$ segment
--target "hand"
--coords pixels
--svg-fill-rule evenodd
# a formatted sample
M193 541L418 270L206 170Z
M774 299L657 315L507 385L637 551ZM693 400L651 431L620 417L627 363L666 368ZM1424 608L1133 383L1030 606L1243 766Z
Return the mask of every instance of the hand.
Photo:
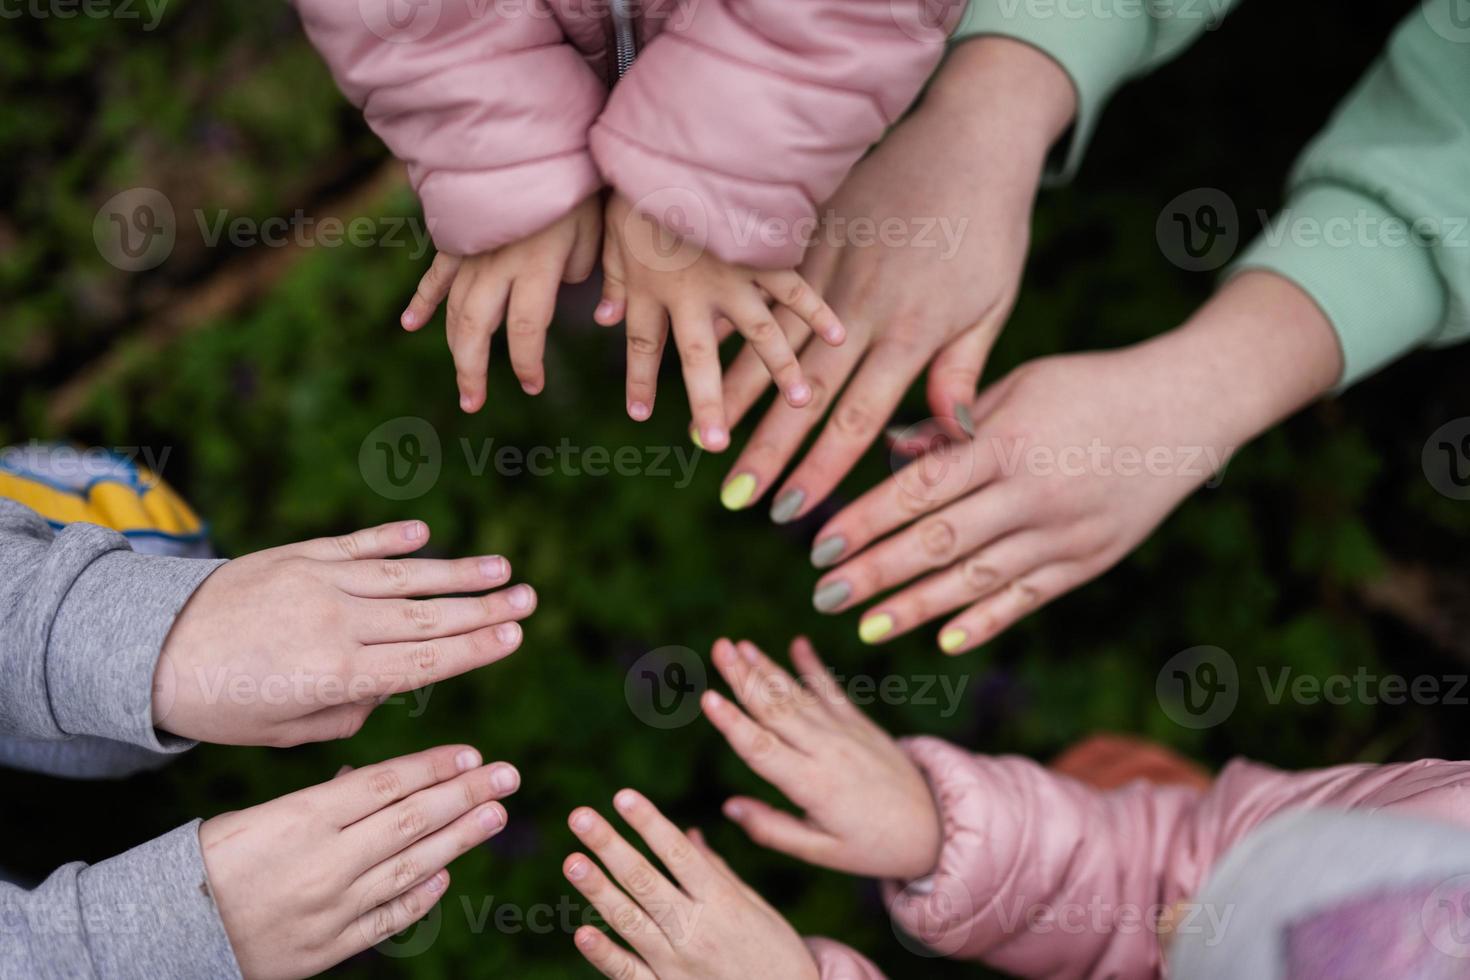
M597 812L583 806L569 816L572 831L603 863L618 884L614 884L597 864L581 853L571 854L562 865L565 875L617 933L633 947L631 954L591 925L578 929L574 938L580 953L605 976L622 980L747 980L754 977L779 977L783 980L818 980L817 967L805 944L784 918L735 875L694 830L685 835L639 793L625 788L614 797L614 806L675 879L673 883L655 868Z
M1047 358L1024 365L986 391L974 405L975 439L952 444L942 433L925 454L837 515L816 535L815 562L846 562L819 579L814 602L822 612L840 612L923 575L869 610L858 629L865 642L885 641L956 609L964 609L940 630L938 644L947 653L962 653L990 640L1024 616L1109 568L1142 542L1183 499L1221 469L1238 447L1325 391L1341 375L1341 354L1331 325L1309 297L1293 284L1270 273L1248 272L1235 278L1185 326L1152 341L1122 350Z
M609 327L627 318L628 342L627 411L639 422L650 417L657 390L657 375L671 320L697 434L702 447L718 453L730 444L721 390L720 341L734 329L746 337L753 353L794 408L809 403L813 397L777 317L799 322L832 345L842 344L845 334L841 323L818 294L794 271L767 271L729 265L692 243L678 240L615 191L608 204L604 256L604 294L595 314L596 322ZM780 309L774 315L770 306L772 297Z
M254 553L223 565L208 577L187 603L165 641L155 673L153 714L156 727L182 737L221 744L287 746L354 735L380 700L482 667L515 652L523 637L518 621L534 611L537 596L528 585L480 595L509 581L509 562L499 557L446 560L394 559L424 547L430 530L420 521L408 521ZM476 592L472 597L421 599L417 597Z
M209 886L244 978L255 980L312 976L398 933L423 917L442 897L449 882L448 863L501 831L508 819L498 800L516 791L520 775L507 763L482 766L480 754L468 746L447 746L342 774L328 782L243 811L224 814L201 824L200 837Z
M894 740L850 703L806 639L795 640L790 655L800 677L800 684L749 642L717 641L712 661L749 714L711 689L702 698L703 711L743 760L805 812L800 819L752 798L733 797L723 811L757 843L813 864L858 875L911 881L931 872L938 862L942 837L936 805L926 779Z
M456 369L462 411L476 413L486 402L486 378L492 337L504 318L506 322L511 365L526 394L537 395L545 386L543 358L546 336L553 317L560 284L586 281L594 268L601 235L601 202L595 194L555 223L528 238L482 254L464 258L438 253L400 320L404 330L417 331L427 323L447 295L448 299L446 334Z
M1075 112L1075 95L1068 77L1051 59L1022 42L983 37L960 45L945 63L920 107L853 170L828 206L829 224L799 270L829 300L849 329L850 341L838 351L807 343L809 332L789 319L783 321L816 399L800 413L778 402L769 409L729 473L722 496L749 505L773 487L830 405L835 406L820 436L774 496L771 518L781 524L805 515L827 497L883 429L914 380L928 364L928 399L935 417L957 419L973 397L983 365L1015 302L1029 240L1031 213L1046 155ZM725 377L725 396L733 425L753 406L768 384L768 374L749 350L742 350Z

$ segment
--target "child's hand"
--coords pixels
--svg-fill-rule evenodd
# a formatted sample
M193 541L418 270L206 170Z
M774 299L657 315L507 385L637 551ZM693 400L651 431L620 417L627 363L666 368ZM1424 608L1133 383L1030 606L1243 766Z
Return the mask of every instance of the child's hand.
M594 269L601 233L601 203L595 194L554 224L528 238L489 252L463 258L439 252L401 318L402 328L414 332L426 324L447 295L448 299L446 335L456 368L462 410L476 413L486 401L486 377L493 333L506 320L511 365L526 394L537 395L544 387L543 353L560 285L585 281Z
M842 343L846 333L840 321L816 291L795 271L766 271L730 265L667 232L650 216L636 212L626 199L614 192L608 204L604 256L605 291L594 318L609 327L626 318L628 339L627 410L639 422L650 417L657 389L657 375L671 320L696 429L704 448L718 452L730 444L724 404L718 344L732 330L742 333L792 407L810 403L814 391L804 380L787 333L813 331L834 347Z
M503 805L493 801L511 794L520 786L517 770L504 762L482 767L480 754L468 746L446 746L342 774L328 782L246 810L218 816L201 824L200 839L210 888L244 977L250 980L311 976L398 933L424 916L443 896L449 880L447 864L499 832L508 819Z
M217 743L283 746L352 736L383 697L408 692L489 664L514 652L523 638L518 622L535 609L535 591L525 585L483 595L509 581L510 565L500 556L451 560L395 559L426 546L430 530L420 521L407 521L251 554L219 567L191 597L166 638L155 673L153 714L156 727L182 737ZM446 594L464 597L421 599Z
M694 830L684 834L639 793L625 788L613 799L616 808L673 876L673 882L652 865L597 812L583 806L569 816L572 832L606 865L617 885L587 856L575 852L564 861L564 874L633 949L631 954L593 926L583 926L574 935L578 949L604 976L626 980L745 980L756 977L779 977L783 980L817 980L817 967L801 938L776 910L739 879Z
M734 797L723 809L756 842L810 863L854 874L909 881L930 873L938 861L942 837L937 808L925 778L894 740L852 705L804 638L791 645L791 656L801 678L800 684L749 642L717 641L712 660L750 715L711 689L703 695L703 711L744 761L806 812L802 820L750 798Z

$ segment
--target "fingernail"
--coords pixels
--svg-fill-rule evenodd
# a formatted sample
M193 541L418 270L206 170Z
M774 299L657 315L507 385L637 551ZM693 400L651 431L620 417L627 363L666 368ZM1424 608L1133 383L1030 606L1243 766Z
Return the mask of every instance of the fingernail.
M788 489L779 495L773 504L770 513L771 520L777 524L785 524L790 522L796 515L801 508L805 500L805 492L798 489Z
M950 628L941 632L939 639L939 644L942 650L947 653L953 653L959 650L967 642L968 634L965 630L958 628Z
M746 813L746 809L744 805L736 801L728 801L724 807L724 812L728 818L737 821L742 820Z
M581 861L576 861L567 868L567 877L573 880L581 880L586 876L588 868L585 862Z
M746 662L753 665L757 662L756 648L751 644L747 644L742 646L737 646L737 649Z
M427 529L423 522L419 521L411 521L403 527L403 535L406 541L416 541L420 540L425 536Z
M531 396L537 396L541 391L543 386L538 383L533 383L527 382L522 384L522 388L524 393Z
M798 383L790 388L787 394L789 402L798 407L805 406L811 399L812 391L809 385L805 383Z
M532 588L523 584L515 587L508 593L508 602L512 609L519 611L530 609L534 598Z
M478 813L477 819L483 829L492 832L504 826L505 822L505 816L503 810L498 806L492 804L482 808Z
M460 400L460 406L463 412L469 413L473 411L473 400L468 396L462 396Z
M704 427L701 433L700 448L705 448L714 452L722 452L728 445L729 440L728 433L722 427L712 425Z
M698 430L695 426L691 425L689 432L689 437L694 445L701 450L706 450L707 448L702 440Z
M418 325L418 319L417 314L410 310L402 314L400 322L403 327L410 330L414 328Z
M651 408L645 403L640 401L636 401L629 404L628 409L630 417L637 421L646 421L651 415Z
M864 618L859 623L859 637L865 644L874 644L888 636L894 628L894 620L892 616L886 613L881 613Z
M510 647L519 643L522 633L520 626L515 623L505 623L496 627L495 634L498 640L506 647Z
M814 607L821 612L831 612L845 603L850 597L852 593L852 587L845 581L840 580L821 587L816 590L813 597Z
M615 310L614 304L610 301L605 300L600 302L596 308L594 315L599 320L611 318L614 314Z
M472 749L466 749L459 752L455 759L456 767L458 771L463 772L471 770L481 765L482 758L478 752Z
M581 810L574 814L571 820L570 825L574 831L585 832L591 828L593 821L590 813L584 810Z
M716 691L712 690L707 690L703 696L706 709L712 708L717 710L721 708L725 705L726 701L724 697Z
M818 542L811 552L810 561L816 568L824 568L833 564L843 553L848 545L844 536L838 535L830 537Z
M833 344L841 344L845 338L845 328L840 324L835 324L828 328L825 335L828 340Z
M594 947L598 941L598 933L592 929L580 930L575 937L575 941L578 946L586 949L590 949Z
M637 796L633 791L625 789L618 792L614 798L614 805L621 812L625 813L633 809L637 802Z
M497 792L506 793L512 792L520 786L519 772L513 767L508 765L495 766L491 779L492 783Z
M480 564L481 573L487 579L494 581L502 581L507 575L509 570L507 561L503 557L494 556L481 559Z
M955 416L958 423L965 434L973 438L975 434L975 423L970 409L967 405L960 403L955 406Z
M722 504L727 510L736 511L741 510L748 506L755 494L757 486L756 480L753 475L746 473L737 476L724 486L721 492L720 499Z
M433 876L427 883L427 890L432 894L437 894L442 892L445 888L447 877L442 870Z

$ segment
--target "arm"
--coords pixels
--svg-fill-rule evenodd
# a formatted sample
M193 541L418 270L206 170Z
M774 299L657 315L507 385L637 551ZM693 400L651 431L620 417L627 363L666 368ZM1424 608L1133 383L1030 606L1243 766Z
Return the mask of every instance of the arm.
M600 187L601 182L587 149L586 135L605 98L605 87L564 36L555 18L540 4L518 16L486 16L473 5L414 6L406 24L387 20L392 4L343 3L338 0L296 0L307 36L327 61L340 88L394 155L407 164L411 183L422 200L431 235L440 251L459 257L479 254L527 237L555 223Z
M665 223L677 212L681 226L671 229L728 263L770 269L796 267L812 234L818 205L830 197L854 163L905 112L945 50L943 29L923 26L920 0L820 0L796 4L773 0L720 0L684 6L687 22L674 22L655 39L616 88L591 134L592 150L607 180L631 202Z

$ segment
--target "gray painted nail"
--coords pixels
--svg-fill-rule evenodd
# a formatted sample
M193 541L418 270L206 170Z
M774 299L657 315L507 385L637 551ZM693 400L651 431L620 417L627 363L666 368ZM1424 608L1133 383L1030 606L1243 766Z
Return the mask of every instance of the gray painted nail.
M955 416L958 423L967 436L973 438L975 434L975 425L972 413L969 407L963 404L957 404L955 408Z
M821 612L831 612L845 603L851 597L852 587L846 582L840 580L821 587L814 592L813 602L816 609Z
M838 535L827 538L817 543L811 553L811 563L818 568L824 568L830 566L840 557L847 547L847 542L843 536Z
M789 489L780 494L774 502L770 512L770 519L777 524L785 524L791 521L800 509L805 500L805 492L798 489Z

